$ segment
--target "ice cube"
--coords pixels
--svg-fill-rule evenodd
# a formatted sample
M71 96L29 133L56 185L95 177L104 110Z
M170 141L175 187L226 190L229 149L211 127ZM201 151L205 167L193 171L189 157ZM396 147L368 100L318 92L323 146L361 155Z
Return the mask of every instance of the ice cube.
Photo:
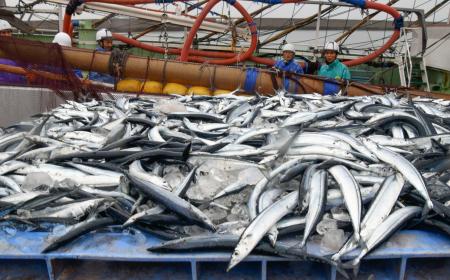
M245 183L251 185L256 185L260 180L264 178L264 176L260 170L258 168L254 167L249 167L249 168L242 170L238 175L238 180L243 183Z
M240 236L245 229L248 224L249 223L242 221L238 220L236 221L230 222L226 222L218 225L217 228L217 233L220 234L231 234Z
M326 254L337 252L343 245L345 241L345 233L343 230L339 229L331 229L326 232L322 238L320 245L321 245L320 249L321 253Z
M25 181L22 186L23 189L29 191L33 190L35 188L43 185L51 187L53 186L55 182L50 176L50 175L44 172L33 172L26 175Z
M176 188L184 179L184 175L183 174L178 166L174 166L170 165L164 168L164 173L165 175L163 177L172 189Z
M221 222L222 221L226 218L228 214L226 210L216 207L212 207L205 210L203 211L210 219L213 223Z
M233 221L240 220L245 222L249 221L249 218L248 209L246 205L247 204L237 204L231 209L230 213L231 213L227 219L229 221Z
M155 105L155 109L162 113L167 114L175 112L185 112L187 111L185 106L183 104L176 100L164 99L160 99Z
M317 224L316 229L317 233L321 234L319 235L323 235L327 232L331 230L335 230L338 229L337 221L332 219L323 219Z
M350 222L351 220L350 216L346 210L342 207L335 207L331 209L331 212L332 218L339 221Z

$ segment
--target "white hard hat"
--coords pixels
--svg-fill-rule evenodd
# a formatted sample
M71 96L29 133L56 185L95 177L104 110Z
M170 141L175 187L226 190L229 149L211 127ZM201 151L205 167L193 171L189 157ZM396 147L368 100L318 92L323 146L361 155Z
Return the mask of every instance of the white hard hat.
M336 53L340 53L340 48L338 44L339 43L333 42L335 41L330 41L325 44L324 51L328 51L327 50L331 51L335 51Z
M103 28L98 31L97 30L96 37L96 41L100 41L101 40L111 38L112 40L112 34L108 29L104 28Z
M2 20L0 20L0 31L8 30L12 30L12 28L8 21Z
M284 45L282 49L283 53L285 51L289 51L295 53L295 46L292 44L288 43Z
M52 42L55 43L59 44L61 46L70 47L72 46L72 42L71 38L68 34L63 32L60 32L56 34Z

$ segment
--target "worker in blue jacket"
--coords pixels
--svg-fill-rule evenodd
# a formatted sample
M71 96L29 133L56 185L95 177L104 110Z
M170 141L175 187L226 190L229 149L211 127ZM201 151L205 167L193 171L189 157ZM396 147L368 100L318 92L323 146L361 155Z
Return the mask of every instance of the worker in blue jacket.
M108 52L112 51L113 43L112 33L108 30L104 28L99 30L96 34L96 40L98 44L97 48L95 49L98 51ZM95 72L90 72L88 76L89 80L110 84L114 84L115 81L113 76L106 74Z
M26 84L27 80L26 80L25 76L20 75L6 72L0 72L0 85L21 85ZM12 27L8 22L4 20L0 20L0 36L8 37L12 37ZM8 59L4 58L0 58L0 64L18 67L22 67L18 63L13 60Z
M302 68L295 59L295 45L287 43L283 46L282 50L282 54L283 58L279 60L275 63L274 67L282 71L298 74L303 74L304 72ZM289 91L296 92L298 85L293 81L288 78L283 78L283 82L285 90ZM293 78L295 77L290 77Z

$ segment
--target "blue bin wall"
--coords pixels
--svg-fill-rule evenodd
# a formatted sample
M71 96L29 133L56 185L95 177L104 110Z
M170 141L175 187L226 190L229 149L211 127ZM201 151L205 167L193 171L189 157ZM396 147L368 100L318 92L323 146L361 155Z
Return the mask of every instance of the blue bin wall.
M224 272L231 253L215 252L166 254L150 253L145 250L148 246L161 242L152 235L137 235L106 232L87 234L69 245L49 254L40 254L47 242L48 233L38 232L17 232L13 237L0 232L0 279L169 279L273 279L281 280L300 279L343 279L334 268L324 264L307 261L287 260L282 258L252 255L230 272ZM440 233L416 230L399 232L365 259L362 264L357 279L450 279L450 238ZM308 243L308 251L318 253L319 248L317 243Z

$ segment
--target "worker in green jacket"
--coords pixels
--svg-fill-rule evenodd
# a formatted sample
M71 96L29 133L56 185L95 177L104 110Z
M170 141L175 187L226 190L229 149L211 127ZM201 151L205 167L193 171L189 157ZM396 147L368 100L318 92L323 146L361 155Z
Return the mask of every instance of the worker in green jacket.
M335 42L327 42L324 48L324 53L325 63L320 68L318 75L328 78L336 80L351 80L350 70L342 63L337 58L340 51L339 45ZM340 87L336 84L331 81L324 84L324 95L336 95L340 91Z
M335 42L329 42L325 44L324 52L325 64L322 65L319 71L319 76L321 76L339 80L341 79L350 80L351 78L349 70L346 66L337 59L339 52L339 45Z

